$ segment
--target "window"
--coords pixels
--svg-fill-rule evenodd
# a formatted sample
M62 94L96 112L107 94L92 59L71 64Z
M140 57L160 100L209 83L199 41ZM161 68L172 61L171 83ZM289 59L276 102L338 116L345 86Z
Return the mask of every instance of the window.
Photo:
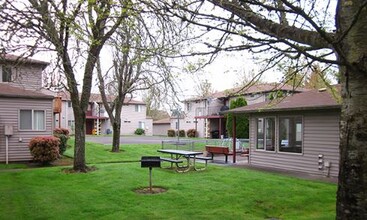
M74 126L74 120L68 120L68 127L70 127Z
M72 102L70 101L68 101L68 107L71 108L72 106Z
M22 130L29 130L40 131L45 130L45 111L43 110L20 110L19 115L19 129Z
M140 105L135 105L135 112L141 112L142 110L142 106Z
M186 105L186 109L187 111L191 111L191 103L187 102Z
M275 149L275 119L273 118L258 118L257 121L257 134L256 145L256 149L261 150L270 151L274 151Z
M7 66L1 66L0 72L1 74L1 78L2 82L11 82L12 80L11 74L12 76L11 68Z
M139 121L139 128L144 129L145 129L145 122L143 122Z
M279 120L279 151L282 152L298 153L302 153L303 128L303 126L302 117L298 116L296 117L280 117Z

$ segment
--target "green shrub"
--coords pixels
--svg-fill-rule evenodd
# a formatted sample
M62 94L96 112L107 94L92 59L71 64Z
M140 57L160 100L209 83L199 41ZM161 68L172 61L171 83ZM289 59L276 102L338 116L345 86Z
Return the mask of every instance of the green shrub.
M249 121L248 116L247 116L243 114L236 116L236 134L237 138L249 138ZM241 97L238 98L230 102L230 109L239 108L237 107L247 106L247 103L245 99ZM227 115L227 122L226 126L228 133L229 137L232 137L233 131L233 119L234 117L232 113L231 113Z
M145 130L141 128L137 128L134 133L137 135L141 135L145 134Z
M58 138L51 136L46 136L44 137L38 137L32 138L29 144L30 151L32 156L33 156L33 160L40 162L45 165L45 164L49 164L49 163L58 159L59 155L59 146L60 142Z
M186 135L186 134L185 130L179 130L179 137L185 137Z
M176 135L176 134L175 130L171 129L170 128L167 132L167 136L170 137L175 137Z
M193 138L193 137L197 137L197 130L195 129L191 129L187 130L187 136Z
M59 138L60 142L59 149L59 154L62 155L66 150L67 146L67 142L69 138L69 130L64 128L55 128L53 132L54 136L58 138Z

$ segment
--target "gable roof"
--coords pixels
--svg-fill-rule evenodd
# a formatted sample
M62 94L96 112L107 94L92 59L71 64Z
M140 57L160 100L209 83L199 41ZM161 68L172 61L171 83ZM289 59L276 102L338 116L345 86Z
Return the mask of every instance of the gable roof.
M18 55L6 54L1 55L0 53L0 63L10 62L14 63L31 64L35 64L40 65L45 67L50 63L43 61L42 61L35 59L26 57L16 56Z
M102 100L101 94L93 93L91 93L89 100L89 102L95 102L100 103L104 102ZM66 91L62 91L57 93L57 95L63 99L61 100L67 101L71 100L70 95L70 93ZM135 104L146 105L144 102L128 98L125 98L124 103L125 104ZM107 101L109 102L113 102L113 101L115 97L116 96L110 95L107 96Z
M247 95L259 93L266 93L276 91L283 91L296 92L294 93L308 91L308 89L302 88L296 88L292 86L286 84L270 83L265 83L263 84L257 84L249 86L245 88L241 87L224 90L225 91L215 92L207 97L198 97L184 100L187 101L185 102L192 101L205 100L209 98L220 98L233 97L243 95Z
M153 121L153 124L170 124L170 118L163 118L165 119L161 119L159 120Z
M224 112L225 114L230 113L250 113L271 112L290 111L294 110L298 110L335 109L340 109L341 105L334 97L332 93L326 90L311 90L301 93L296 93L292 95L278 100L274 100L250 105L229 110Z
M6 83L0 83L0 97L17 98L22 98L41 99L53 99L54 97L55 96L45 94L40 91L27 90L19 87L12 86Z

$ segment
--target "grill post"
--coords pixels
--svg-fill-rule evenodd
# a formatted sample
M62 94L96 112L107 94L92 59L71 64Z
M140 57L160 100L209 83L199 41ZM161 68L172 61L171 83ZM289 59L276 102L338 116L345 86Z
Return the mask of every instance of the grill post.
M152 167L149 167L149 185L150 193L152 193Z
M149 188L151 194L152 192L152 168L155 167L161 167L161 160L159 156L142 156L141 161L141 167L148 167L149 169Z

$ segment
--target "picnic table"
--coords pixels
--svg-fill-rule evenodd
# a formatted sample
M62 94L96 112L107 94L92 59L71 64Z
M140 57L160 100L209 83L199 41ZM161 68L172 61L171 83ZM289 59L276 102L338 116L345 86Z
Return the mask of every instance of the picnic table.
M170 158L160 158L162 162L163 161L171 162L171 166L172 168L175 163L178 169L175 171L180 172L186 172L190 170L192 168L197 171L200 170L204 170L207 166L207 161L211 159L210 157L199 157L197 156L203 154L202 152L192 151L181 150L171 149L159 149L158 152L163 153L170 154ZM200 168L196 167L196 159L206 160L205 161L205 166L204 168ZM185 160L183 159L186 159L186 163L185 165L181 166L179 164L183 163ZM191 162L192 159L192 164Z

